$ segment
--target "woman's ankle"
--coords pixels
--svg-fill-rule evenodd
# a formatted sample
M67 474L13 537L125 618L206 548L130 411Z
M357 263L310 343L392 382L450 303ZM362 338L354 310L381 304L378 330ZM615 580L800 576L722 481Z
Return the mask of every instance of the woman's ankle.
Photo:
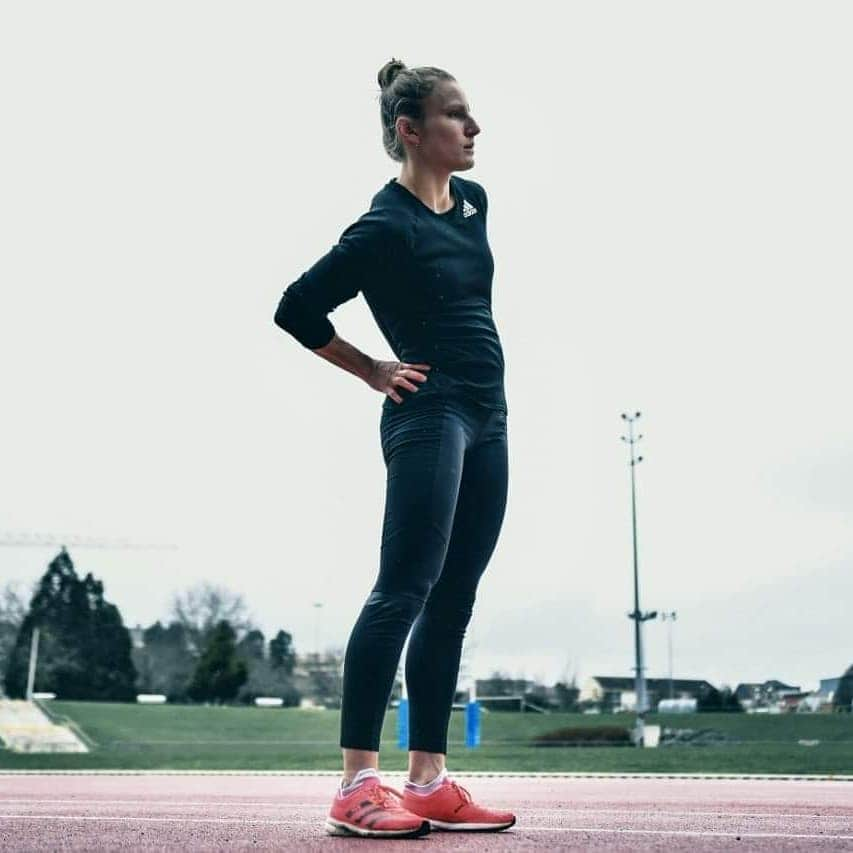
M365 750L342 748L343 760L343 785L347 785L351 784L359 772L366 770L373 770L378 776L379 752Z
M431 753L420 751L409 751L409 763L408 780L417 785L425 785L434 781L445 769L446 756L441 753Z

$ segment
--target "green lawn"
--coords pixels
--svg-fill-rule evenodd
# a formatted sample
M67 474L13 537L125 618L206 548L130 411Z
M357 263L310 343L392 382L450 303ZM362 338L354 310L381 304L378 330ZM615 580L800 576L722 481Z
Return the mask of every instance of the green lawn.
M734 714L650 715L646 721L679 728L714 729L739 739L724 746L684 746L647 749L628 747L529 747L530 736L560 727L611 724L632 725L633 715L607 715L484 713L481 748L467 749L464 745L463 714L453 713L448 764L455 770L625 772L850 773L853 766L853 716L846 714L810 714L758 715ZM85 755L19 755L0 750L0 768L67 769L338 769L340 759L337 744L339 713L334 711L185 706L143 706L130 704L55 702L48 706L52 714L72 720L97 746ZM388 713L383 734L382 766L391 771L405 768L405 752L396 747L396 712ZM800 746L798 739L820 740L818 746Z

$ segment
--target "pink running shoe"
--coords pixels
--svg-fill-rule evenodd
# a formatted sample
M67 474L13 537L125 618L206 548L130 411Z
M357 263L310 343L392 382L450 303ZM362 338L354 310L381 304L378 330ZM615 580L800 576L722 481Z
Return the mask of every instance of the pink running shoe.
M401 805L402 795L396 790L381 783L378 776L367 776L354 790L344 796L336 794L325 825L328 834L377 838L411 838L425 835L430 832L430 822L409 812Z
M418 794L406 789L403 795L402 805L407 810L428 820L433 829L460 831L497 831L506 829L514 825L516 821L515 815L509 812L488 809L474 803L470 794L466 789L447 776L438 789L427 795Z

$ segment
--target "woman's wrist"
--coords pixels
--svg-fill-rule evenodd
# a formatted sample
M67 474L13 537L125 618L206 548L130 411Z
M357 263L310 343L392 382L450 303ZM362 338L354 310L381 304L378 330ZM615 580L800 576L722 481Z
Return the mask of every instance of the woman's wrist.
M323 347L313 350L317 355L357 376L369 384L375 365L375 360L335 334L330 342Z

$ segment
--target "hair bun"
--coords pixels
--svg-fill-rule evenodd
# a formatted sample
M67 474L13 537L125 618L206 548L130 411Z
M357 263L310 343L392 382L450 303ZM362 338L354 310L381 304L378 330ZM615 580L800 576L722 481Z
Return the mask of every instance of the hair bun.
M384 90L390 86L401 71L406 69L406 65L401 61L395 58L393 58L381 68L378 74L378 81L380 88Z

